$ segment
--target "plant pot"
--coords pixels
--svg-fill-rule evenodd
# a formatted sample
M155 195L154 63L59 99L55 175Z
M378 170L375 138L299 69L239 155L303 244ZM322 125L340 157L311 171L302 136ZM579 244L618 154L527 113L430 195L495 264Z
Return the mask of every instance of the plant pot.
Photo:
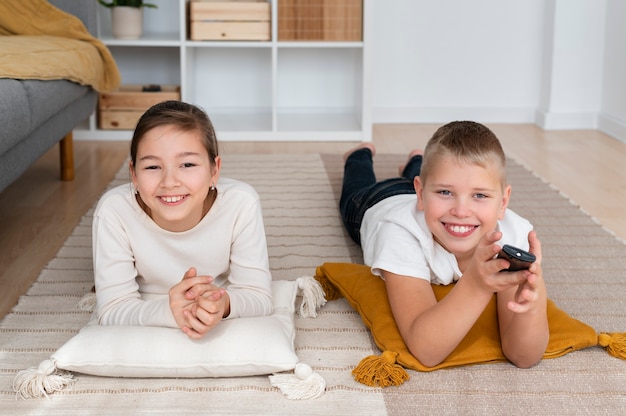
M111 9L112 29L114 38L121 39L137 39L141 37L143 28L143 9L141 8L122 6L116 6Z

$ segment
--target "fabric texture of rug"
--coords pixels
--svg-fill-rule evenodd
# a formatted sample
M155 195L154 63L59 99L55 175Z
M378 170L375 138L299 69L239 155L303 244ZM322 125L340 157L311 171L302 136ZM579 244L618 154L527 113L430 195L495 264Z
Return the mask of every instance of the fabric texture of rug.
M76 308L77 301L92 287L91 238L92 210L87 213L53 260L42 271L38 279L0 324L0 413L8 415L65 414L201 414L307 415L524 414L621 414L626 406L626 361L611 357L599 347L575 352L558 359L546 360L529 370L520 370L507 363L471 366L425 373L409 371L411 379L399 387L371 388L353 381L351 370L364 357L378 352L366 327L344 299L328 302L315 318L297 319L296 353L327 381L327 391L320 399L292 402L270 385L266 376L217 379L165 379L107 378L76 374L77 383L44 399L17 400L11 384L18 371L39 364L75 334L89 320L89 314ZM350 240L342 228L337 206L342 174L341 155L224 155L222 175L249 182L261 195L273 278L291 280L314 273L317 266L325 262L361 262L360 250ZM511 207L534 223L543 246L543 267L550 297L561 308L599 331L623 332L626 328L626 246L555 190L515 162L509 160L508 175L513 188ZM376 164L380 179L394 175L404 155L376 155ZM124 166L110 186L121 184L129 179Z

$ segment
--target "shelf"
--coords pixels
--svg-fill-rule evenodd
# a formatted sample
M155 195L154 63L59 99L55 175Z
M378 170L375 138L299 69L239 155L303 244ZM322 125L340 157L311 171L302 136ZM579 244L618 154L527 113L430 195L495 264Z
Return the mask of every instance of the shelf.
M178 33L166 33L162 34L158 33L154 33L148 34L144 33L141 39L135 40L126 40L116 39L111 36L104 36L99 38L106 46L118 46L141 47L161 46L176 47L181 47L181 41Z
M159 8L144 11L144 34L139 40L119 40L112 37L109 11L101 6L98 12L98 37L109 47L119 67L123 84L165 84L181 86L181 100L201 106L213 121L219 140L282 141L371 141L371 110L369 100L369 79L368 44L363 41L278 41L277 7L279 0L270 0L272 14L271 41L197 41L187 39L188 27L187 13L189 0L152 0ZM131 131L97 130L95 116L75 130L75 138L127 140L133 135ZM371 0L363 0L363 39L368 39L367 30L371 30Z
M184 43L185 46L191 48L231 48L235 49L240 48L270 48L273 46L273 42L260 41L197 41L185 40Z
M308 41L278 41L276 43L277 47L282 48L294 48L301 49L314 48L333 49L335 48L339 49L344 48L363 48L364 46L363 42L330 42Z

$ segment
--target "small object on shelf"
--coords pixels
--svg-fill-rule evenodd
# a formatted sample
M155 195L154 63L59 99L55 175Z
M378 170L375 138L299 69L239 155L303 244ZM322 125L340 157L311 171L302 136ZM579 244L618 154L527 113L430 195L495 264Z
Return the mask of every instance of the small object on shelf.
M143 32L143 7L158 8L155 4L146 3L142 0L114 0L109 2L102 0L97 0L101 5L111 10L112 31L114 38L119 39L132 40L139 39Z
M145 92L161 92L162 90L161 86L157 84L149 84L151 85L146 85L142 86L142 91Z
M218 1L191 1L189 15L190 23L190 30L189 34L191 40L246 40L267 41L271 39L271 33L270 22L271 18L270 9L270 3L266 1Z
M363 19L363 0L278 0L278 41L362 41Z
M145 111L153 105L166 100L180 100L180 87L175 85L165 85L152 84L148 85L123 85L116 91L100 94L98 104L99 128L105 130L133 130L138 120Z

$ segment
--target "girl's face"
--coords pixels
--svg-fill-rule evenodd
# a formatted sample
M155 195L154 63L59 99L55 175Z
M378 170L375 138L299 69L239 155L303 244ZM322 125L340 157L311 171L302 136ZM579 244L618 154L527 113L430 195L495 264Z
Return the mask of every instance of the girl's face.
M132 181L142 200L150 210L151 216L157 225L166 230L176 232L189 230L199 223L203 216L205 200L211 186L217 184L222 160L218 156L213 167L210 162L208 153L197 131L180 131L174 127L165 125L152 129L142 139L137 148L136 167L131 167Z
M503 191L499 172L495 165L489 163L486 168L476 165L459 161L450 156L443 156L429 175L426 183L422 184L419 177L415 177L415 186L418 197L418 208L424 211L426 222L436 241L448 251L455 255L462 270L467 261L472 257L474 251L482 237L497 228L497 221L503 218L510 196L510 185Z

